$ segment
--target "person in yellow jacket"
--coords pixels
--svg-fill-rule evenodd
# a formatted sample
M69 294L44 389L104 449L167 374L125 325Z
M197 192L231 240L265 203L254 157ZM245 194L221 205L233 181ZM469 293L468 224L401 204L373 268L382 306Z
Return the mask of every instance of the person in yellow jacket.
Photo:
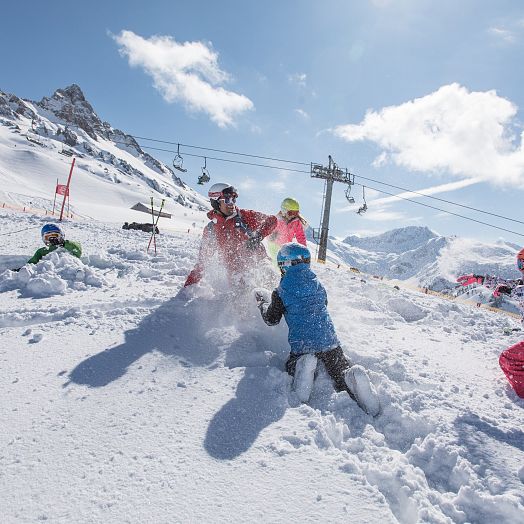
M45 247L39 248L28 261L29 264L37 264L43 257L61 247L66 250L74 256L80 258L82 254L82 251L80 243L73 241L66 240L63 232L56 224L47 224L42 227L41 234Z

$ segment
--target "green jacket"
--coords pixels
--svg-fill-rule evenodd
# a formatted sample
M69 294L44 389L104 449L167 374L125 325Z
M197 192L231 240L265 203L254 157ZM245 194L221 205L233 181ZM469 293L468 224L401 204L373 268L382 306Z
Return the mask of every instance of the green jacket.
M29 259L27 263L34 264L38 263L41 259L58 248L59 247L63 247L70 253L75 256L79 258L81 257L82 251L80 243L72 241L66 240L63 246L52 245L44 247L38 249L33 256Z

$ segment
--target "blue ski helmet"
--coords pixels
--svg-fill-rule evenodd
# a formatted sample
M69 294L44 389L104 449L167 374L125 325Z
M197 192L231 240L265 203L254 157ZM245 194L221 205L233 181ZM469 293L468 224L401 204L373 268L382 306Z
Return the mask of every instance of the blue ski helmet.
M63 233L57 225L53 224L47 224L42 227L41 232L42 239L45 245L54 245L61 244L65 238Z
M311 256L309 249L301 244L294 242L287 243L282 246L277 255L277 263L282 273L286 272L287 268L301 263L310 264Z

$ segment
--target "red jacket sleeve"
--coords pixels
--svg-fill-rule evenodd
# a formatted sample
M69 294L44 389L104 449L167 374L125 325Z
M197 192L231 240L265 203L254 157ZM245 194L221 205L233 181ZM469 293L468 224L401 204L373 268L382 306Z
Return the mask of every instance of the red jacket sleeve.
M307 246L306 238L301 220L298 218L294 219L289 225L292 230L292 238L295 237L298 243L303 244L301 245Z
M241 210L241 214L242 218L250 229L253 231L258 231L262 237L265 237L271 233L275 228L277 224L277 217L272 215L266 215L262 213L251 210Z

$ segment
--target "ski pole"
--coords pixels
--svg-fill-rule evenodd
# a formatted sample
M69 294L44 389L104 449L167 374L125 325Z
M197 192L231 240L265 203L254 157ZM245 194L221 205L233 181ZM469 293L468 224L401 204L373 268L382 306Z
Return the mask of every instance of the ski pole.
M154 209L153 196L151 196L150 199L151 207L152 227L152 233L154 233L154 225L155 221L154 214ZM153 235L152 235L149 241L147 249L147 251L148 253L151 245L151 241L153 240ZM155 243L155 255L156 253L156 241Z
M155 256L156 254L156 231L158 222L160 217L160 213L162 212L163 206L164 208L165 199L162 199L161 203L156 220L155 222L154 220L153 226L152 237L151 237L149 242L148 249L149 251L149 244L150 246L152 239L153 241L155 252Z
M154 237L153 239L155 250L155 255L156 253L156 235L157 225L159 221L160 215L164 206L165 200L166 199L162 199L160 207L158 213L153 229L153 233Z

